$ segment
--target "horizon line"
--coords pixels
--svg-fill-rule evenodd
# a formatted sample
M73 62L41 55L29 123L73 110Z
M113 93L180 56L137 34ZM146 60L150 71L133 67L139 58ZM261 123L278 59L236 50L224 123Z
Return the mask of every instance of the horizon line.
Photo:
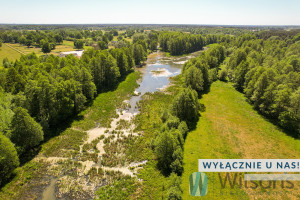
M270 26L278 27L287 26L300 27L300 25L289 24L281 25L267 24L263 25L249 24L190 24L178 23L180 24L172 23L0 23L0 25L188 25L193 26L191 25L198 26L255 26L259 27Z

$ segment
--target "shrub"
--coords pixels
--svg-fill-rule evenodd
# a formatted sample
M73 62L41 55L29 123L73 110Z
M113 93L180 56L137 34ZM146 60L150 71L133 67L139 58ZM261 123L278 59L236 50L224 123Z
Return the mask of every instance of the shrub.
M226 69L222 69L219 73L219 77L218 75L219 79L219 80L224 81L228 80L227 79L227 70Z

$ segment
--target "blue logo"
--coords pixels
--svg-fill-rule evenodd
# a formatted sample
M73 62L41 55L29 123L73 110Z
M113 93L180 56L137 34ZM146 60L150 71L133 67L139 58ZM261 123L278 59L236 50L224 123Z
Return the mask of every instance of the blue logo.
M199 172L195 172L191 174L189 178L189 191L191 196L205 196L207 193L207 186L208 182L207 181L207 177L205 173Z

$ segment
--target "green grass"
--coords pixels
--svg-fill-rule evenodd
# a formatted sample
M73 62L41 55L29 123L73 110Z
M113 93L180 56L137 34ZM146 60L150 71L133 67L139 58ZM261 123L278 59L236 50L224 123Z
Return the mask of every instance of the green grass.
M277 127L258 114L246 100L243 95L235 90L231 84L218 81L212 84L209 94L204 94L200 101L207 109L201 115L196 130L189 132L184 147L184 172L182 177L183 199L198 199L200 198L189 196L189 175L194 172L198 172L198 159L277 159L300 158L300 141L288 136ZM218 173L206 173L208 177L208 194L200 199L245 199L257 197L260 199L294 199L299 198L299 183L295 182L294 196L285 195L281 196L249 196L242 193L246 192L237 187L233 189L226 188L221 190L224 192L238 192L238 195L220 195L220 185ZM212 181L215 183L213 187ZM248 192L253 192L253 189Z
M4 43L3 43L1 48L0 46L0 64L2 67L2 60L7 57L9 61L15 61L15 60L20 58L21 56L22 55L18 52L9 47Z
M4 44L3 42L2 47L0 47L0 67L2 64L2 60L7 57L10 61L14 61L20 58L22 54L15 50L16 49L18 50L24 53L25 54L29 54L33 52L35 52L38 56L42 55L46 55L40 50L42 49L37 47L29 48L27 47L17 43L13 44L7 44L9 45L15 49L9 48L5 42ZM64 40L62 44L57 45L55 49L50 52L49 54L58 55L61 53L59 52L73 51L75 50L73 41L68 41ZM93 47L87 46L85 46L84 49L88 49Z
M63 132L63 133L56 137L49 140L46 144L42 146L42 149L41 153L42 153L46 156L53 157L58 156L58 155L62 157L70 157L72 154L72 158L73 157L80 153L79 152L80 148L79 146L83 143L86 138L86 132L76 130L68 129ZM63 148L63 152L61 151Z
M79 119L81 116L85 120L75 121L72 126L83 130L87 130L91 128L95 127L96 124L100 124L100 125L105 127L109 127L111 122L112 118L116 117L116 109L120 107L125 99L129 99L129 96L132 95L135 89L138 85L136 81L140 76L140 72L133 72L127 76L126 80L119 84L116 90L103 93L99 94L94 101L91 107L87 109L79 114Z
M29 48L26 46L20 45L22 44L15 43L13 44L9 44L9 45L18 50L24 53L25 54L29 54L33 52L34 52L38 55L44 55L44 54L41 50L41 48L33 47L34 48Z
M182 57L190 55L192 53L187 54L175 55L171 55L170 52L165 52L165 56L168 57Z

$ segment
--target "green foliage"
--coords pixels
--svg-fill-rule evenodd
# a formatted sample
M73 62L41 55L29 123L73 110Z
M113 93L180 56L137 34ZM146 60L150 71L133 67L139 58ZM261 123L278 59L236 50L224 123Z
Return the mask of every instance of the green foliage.
M128 95L131 95L136 87L138 86L136 81L139 79L140 75L138 72L135 72L130 74L126 77L125 81L121 82L115 90L101 93L97 96L93 102L92 106L78 114L86 119L73 123L75 127L80 129L87 130L95 127L97 121L103 126L109 127L112 118L116 116L116 109L120 107L123 101L128 98Z
M90 63L90 67L94 81L95 84L98 92L103 91L114 86L117 82L117 78L120 77L120 73L116 61L111 55L104 52L102 54L102 52L96 56L92 59Z
M168 189L167 194L167 199L170 200L181 200L182 198L182 190L180 184L181 186L181 178L174 173L172 173L169 177Z
M204 83L202 71L194 66L190 67L185 71L185 72L183 76L184 78L185 83L187 87L189 86L193 89L197 91L198 93L202 91L203 91L204 87Z
M0 132L0 186L10 177L14 169L19 166L19 161L18 157L17 152L14 146L10 140Z
M201 54L201 55L195 58L190 59L189 61L184 64L183 69L183 75L185 83L187 87L190 87L198 92L198 94L201 94L201 92L209 88L210 84L214 81L217 80L217 76L219 64L223 61L225 57L224 52L224 47L220 45L211 45L209 49Z
M75 39L77 40L74 40L74 47L77 49L83 49L84 44L84 40L79 39Z
M47 156L57 156L57 155L70 157L72 154L73 158L77 154L79 153L80 147L80 146L86 138L86 133L82 131L67 129L67 130L57 137L50 140L47 144L42 147L42 152ZM63 152L60 150L64 149L64 151Z
M104 41L99 41L97 44L100 50L103 50L108 48L108 44Z
M180 123L180 122L179 118L172 116L170 116L167 120L165 124L167 125L168 129L173 129L171 128L177 129Z
M197 92L189 88L185 88L187 89L182 90L174 99L172 106L172 114L173 114L178 117L181 121L186 121L187 124L190 125L198 120L199 116L200 105L198 101L198 97Z
M212 68L214 69L210 69L208 72L209 76L209 82L212 83L218 79L218 69L216 68Z
M227 70L226 69L222 69L221 71L220 69L218 76L219 80L223 81L227 81Z
M300 119L297 113L297 108L290 103L295 101L295 96L299 99L298 95L292 96L297 93L297 91L300 86L299 81L300 80L299 67L300 43L291 41L288 42L282 39L280 34L275 37L269 37L269 33L264 33L259 37L268 38L264 40L258 39L252 36L240 36L233 45L239 46L231 55L225 67L228 72L229 79L234 83L237 90L245 93L245 94L253 104L255 108L265 115L275 120L280 125L290 131L292 135L296 136L300 134L299 129L299 123Z
M147 55L144 48L141 44L137 43L135 43L132 48L133 48L133 53L134 61L136 65L140 65L142 62L146 60L146 57Z
M131 176L127 176L123 178L121 178L113 182L112 185L107 185L99 188L96 192L97 199L104 200L121 200L130 199L130 197L136 190L138 186L138 183L134 180L136 179L129 177Z
M12 110L12 104L11 102L13 97L11 94L7 93L5 93L0 90L0 132L4 133L6 136L9 131L11 121L14 114Z
M177 146L176 142L176 138L174 137L170 131L169 131L161 133L156 139L155 150L158 162L158 167L164 171L166 173L170 173L170 167L173 161L174 161L172 156Z
M19 107L14 110L14 115L12 119L11 126L11 131L10 138L13 143L17 146L18 153L21 154L23 153L30 148L37 146L44 138L43 137L44 134L41 126L36 122L30 116L26 110L20 107Z
M49 42L44 42L42 45L42 52L45 53L50 53L51 52L51 48Z
M190 34L179 32L163 32L159 34L159 39L160 47L161 47L163 51L168 52L172 55L180 55L197 51L197 50L201 50L205 44L205 40L202 35L198 35Z
M184 121L180 122L180 123L178 127L179 132L180 131L182 136L184 137L182 138L186 138L187 134L189 130L189 129L185 121Z

